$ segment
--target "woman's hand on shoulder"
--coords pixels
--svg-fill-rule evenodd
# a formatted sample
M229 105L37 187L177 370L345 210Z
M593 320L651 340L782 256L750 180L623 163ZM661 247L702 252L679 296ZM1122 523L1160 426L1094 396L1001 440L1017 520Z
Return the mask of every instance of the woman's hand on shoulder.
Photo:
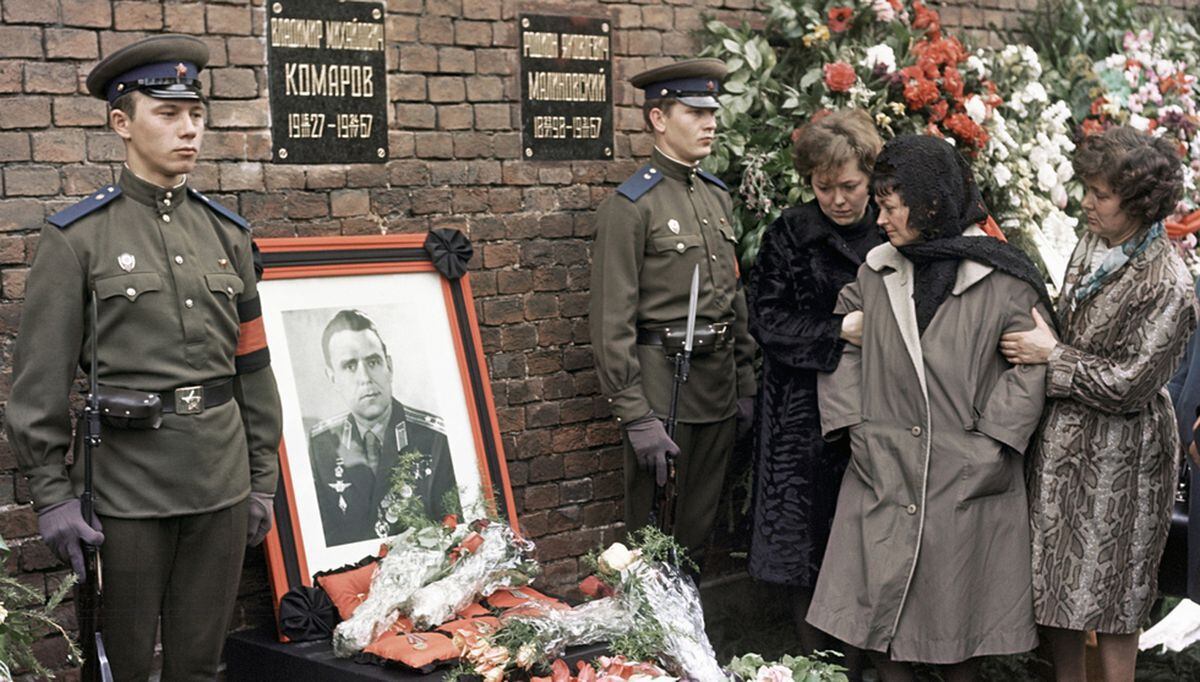
M843 317L841 327L840 337L850 343L861 347L862 343L863 327L863 312L859 310L850 312Z
M1053 350L1058 346L1058 341L1053 332L1037 310L1033 308L1032 315L1035 326L1032 330L1021 332L1012 332L1002 335L1000 342L1000 351L1011 364L1042 364L1047 363Z

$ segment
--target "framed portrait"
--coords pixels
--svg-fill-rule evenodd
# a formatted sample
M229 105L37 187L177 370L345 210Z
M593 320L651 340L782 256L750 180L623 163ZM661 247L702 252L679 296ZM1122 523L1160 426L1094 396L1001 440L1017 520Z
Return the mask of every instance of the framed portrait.
M454 514L463 521L488 516L503 518L518 528L466 267L472 249L466 237L454 230L437 230L425 235L259 239L263 270L259 286L265 330L283 409L280 480L275 500L275 524L265 543L276 604L293 587L312 584L313 574L354 563L379 551L382 542L405 528Z

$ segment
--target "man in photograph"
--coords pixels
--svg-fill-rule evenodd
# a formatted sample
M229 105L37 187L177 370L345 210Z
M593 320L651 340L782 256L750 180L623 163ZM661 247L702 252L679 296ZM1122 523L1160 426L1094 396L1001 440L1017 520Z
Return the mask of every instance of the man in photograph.
M388 537L411 525L414 518L440 520L445 514L458 512L454 473L442 418L408 406L393 397L393 361L374 322L360 311L349 309L338 311L326 325L321 338L326 376L348 411L317 424L310 432L309 454L327 546Z

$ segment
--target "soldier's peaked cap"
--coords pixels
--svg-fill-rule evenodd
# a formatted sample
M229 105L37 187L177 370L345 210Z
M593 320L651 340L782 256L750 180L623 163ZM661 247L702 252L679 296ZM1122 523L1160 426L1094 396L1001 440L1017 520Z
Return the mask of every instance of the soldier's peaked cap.
M641 72L630 79L632 85L644 91L646 99L672 98L690 107L714 109L720 107L717 97L720 91L720 82L729 71L721 59L709 58L702 58L677 62Z
M86 87L92 96L112 103L121 96L133 91L140 91L155 98L198 100L202 99L199 73L209 62L209 50L205 43L195 37L179 35L157 35L136 42L120 49L100 61L87 76Z

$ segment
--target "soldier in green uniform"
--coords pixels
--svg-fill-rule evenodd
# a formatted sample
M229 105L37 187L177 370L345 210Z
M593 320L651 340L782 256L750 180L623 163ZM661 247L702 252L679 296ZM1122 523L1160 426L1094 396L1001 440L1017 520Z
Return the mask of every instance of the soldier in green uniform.
M716 128L717 92L727 69L719 59L696 59L667 65L635 75L630 82L645 92L644 114L656 143L650 162L638 170L598 209L591 276L590 331L601 388L625 434L625 519L628 530L646 524L657 484L667 480L666 454L678 453L675 535L698 562L714 519L738 420L749 420L756 386L752 365L754 345L747 329L747 307L740 287L730 200L725 184L697 166L711 151ZM668 437L662 420L668 415L674 371L673 353L680 346L688 311L690 278L696 264L701 269L696 330L697 336L689 379L680 392L675 440Z
M458 510L454 473L442 418L403 404L393 397L393 361L373 321L360 311L349 309L337 312L327 324L322 335L322 349L329 381L349 411L319 423L310 432L309 453L326 546L392 536L412 523L411 515L436 521Z
M116 680L146 680L151 673L157 631L161 628L164 681L214 679L238 588L246 545L259 543L271 527L282 414L262 327L249 226L242 218L188 186L187 177L195 165L205 127L206 106L197 76L209 58L204 42L187 36L156 36L123 48L100 62L86 78L89 93L110 103L109 125L125 142L127 158L118 183L98 188L79 203L47 219L28 280L25 309L15 350L13 387L6 417L9 437L32 496L42 536L60 558L82 573L79 543L100 544L103 589L102 628ZM161 396L163 414L158 428L131 428L105 423L93 464L98 523L89 528L80 513L81 466L65 465L71 438L69 395L78 367L89 368L93 299L96 303L97 378L102 387L132 389Z

